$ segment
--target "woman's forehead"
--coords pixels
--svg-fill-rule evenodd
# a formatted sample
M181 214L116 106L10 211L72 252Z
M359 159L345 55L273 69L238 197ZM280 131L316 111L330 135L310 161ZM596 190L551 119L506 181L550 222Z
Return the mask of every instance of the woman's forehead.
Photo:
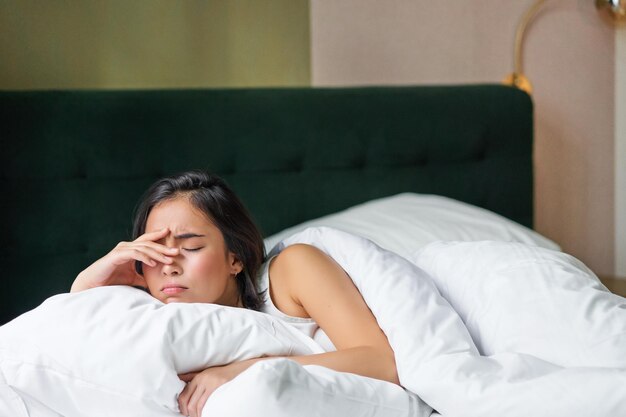
M203 230L216 228L205 214L194 206L186 199L182 199L168 200L160 203L151 210L148 216L146 224L146 233L168 227L172 233L176 234L193 233L198 233Z

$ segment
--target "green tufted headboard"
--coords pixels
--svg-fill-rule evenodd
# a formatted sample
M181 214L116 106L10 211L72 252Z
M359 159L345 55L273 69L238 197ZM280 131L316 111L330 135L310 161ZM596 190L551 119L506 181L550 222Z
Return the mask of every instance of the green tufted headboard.
M2 208L1 263L3 267L0 312L0 324L33 307L54 293L67 292L76 275L120 241L130 239L132 212L142 191L158 177L193 168L205 168L224 176L250 209L266 236L291 225L371 199L407 191L444 195L486 208L532 227L532 102L526 94L514 89L493 85L474 86L186 90L136 91L64 91L0 92Z

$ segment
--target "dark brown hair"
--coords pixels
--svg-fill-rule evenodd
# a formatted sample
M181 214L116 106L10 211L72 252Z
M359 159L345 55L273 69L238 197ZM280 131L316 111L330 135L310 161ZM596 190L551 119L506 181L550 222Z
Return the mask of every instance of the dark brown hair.
M222 233L228 251L232 252L243 265L243 269L236 277L238 290L243 306L248 309L259 310L263 302L263 294L258 292L256 278L258 272L265 257L265 249L262 236L244 205L222 178L199 170L192 170L158 180L144 193L136 209L133 227L133 240L144 234L149 212L159 203L182 196L187 196L192 205L204 213ZM136 262L136 269L138 273L142 274L141 262Z

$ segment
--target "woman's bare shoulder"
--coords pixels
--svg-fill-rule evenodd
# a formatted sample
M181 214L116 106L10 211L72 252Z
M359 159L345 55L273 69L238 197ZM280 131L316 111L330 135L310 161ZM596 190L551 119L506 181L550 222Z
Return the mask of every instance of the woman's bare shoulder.
M298 262L316 260L315 258L322 256L327 258L331 258L323 252L323 251L312 245L304 243L296 243L285 248L278 254L274 260L281 263L294 262Z
M272 283L279 280L284 282L287 281L292 284L296 284L305 273L303 272L322 267L341 268L331 257L317 247L308 244L298 243L289 246L282 250L272 261L270 265L271 271Z
M275 257L271 261L269 268L270 290L270 294L272 301L277 308L287 315L304 318L310 318L310 316L299 300L297 294L300 288L298 280L307 274L302 274L302 271L310 269L320 262L330 259L326 254L314 246L306 244L294 244L285 248Z

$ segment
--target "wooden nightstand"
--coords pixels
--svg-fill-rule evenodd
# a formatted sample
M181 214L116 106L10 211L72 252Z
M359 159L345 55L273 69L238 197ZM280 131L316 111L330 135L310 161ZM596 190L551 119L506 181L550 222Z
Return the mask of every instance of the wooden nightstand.
M621 296L626 297L626 279L622 278L622 279L614 277L604 276L599 276L600 279L605 286L612 292Z

